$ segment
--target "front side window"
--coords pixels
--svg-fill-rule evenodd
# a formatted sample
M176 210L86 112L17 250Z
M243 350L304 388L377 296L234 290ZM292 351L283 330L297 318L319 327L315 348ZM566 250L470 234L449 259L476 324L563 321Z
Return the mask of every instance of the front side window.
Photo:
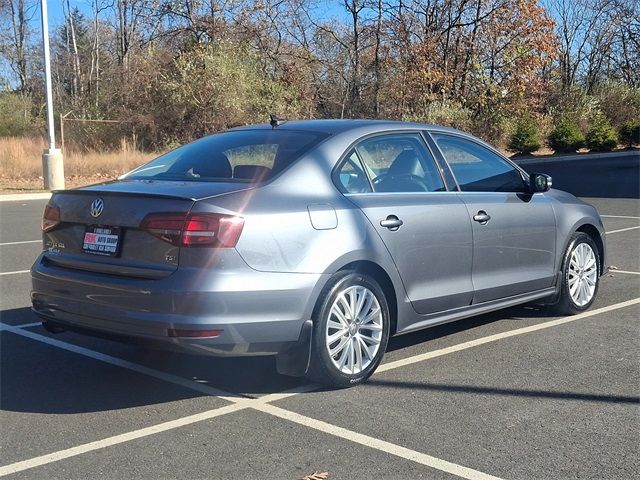
M524 179L518 170L498 155L486 148L472 141L452 135L434 133L432 136L451 168L462 191L483 192L525 192L525 187Z
M257 182L267 180L284 169L324 139L327 135L317 133L275 129L273 130L246 130L230 131L205 137L171 151L128 173L124 178L133 179L206 182L228 181L241 182Z
M362 161L376 192L428 192L445 191L444 184L434 160L419 134L394 134L373 137L365 140L356 147L357 154Z

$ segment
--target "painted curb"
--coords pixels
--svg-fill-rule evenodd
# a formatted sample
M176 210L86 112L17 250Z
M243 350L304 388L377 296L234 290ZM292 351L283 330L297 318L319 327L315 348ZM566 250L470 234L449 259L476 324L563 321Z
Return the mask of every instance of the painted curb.
M0 202L18 201L41 200L49 199L51 196L51 192L46 192L42 193L36 193L14 194L0 194Z

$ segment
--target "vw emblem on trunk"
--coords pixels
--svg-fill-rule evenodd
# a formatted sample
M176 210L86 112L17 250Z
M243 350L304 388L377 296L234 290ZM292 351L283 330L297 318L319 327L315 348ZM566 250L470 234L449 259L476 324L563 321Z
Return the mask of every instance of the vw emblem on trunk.
M96 198L91 204L90 209L90 213L92 217L97 217L101 215L103 211L104 205L104 201L100 198Z

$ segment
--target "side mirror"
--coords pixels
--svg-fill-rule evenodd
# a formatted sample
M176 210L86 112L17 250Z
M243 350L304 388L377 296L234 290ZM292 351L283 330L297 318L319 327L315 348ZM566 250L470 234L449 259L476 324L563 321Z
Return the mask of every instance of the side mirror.
M549 190L552 186L552 177L548 175L544 174L536 173L532 173L529 177L529 187L530 193L545 192Z

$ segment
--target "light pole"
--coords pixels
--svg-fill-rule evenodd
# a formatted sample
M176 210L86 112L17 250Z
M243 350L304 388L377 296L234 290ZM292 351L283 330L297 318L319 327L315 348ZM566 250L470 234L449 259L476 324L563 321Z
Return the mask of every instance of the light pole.
M65 184L63 158L61 150L55 147L55 138L51 74L49 44L48 25L47 0L41 0L41 12L43 43L44 57L47 121L48 140L49 146L43 152L42 156L44 187L45 190L53 190L64 189Z

